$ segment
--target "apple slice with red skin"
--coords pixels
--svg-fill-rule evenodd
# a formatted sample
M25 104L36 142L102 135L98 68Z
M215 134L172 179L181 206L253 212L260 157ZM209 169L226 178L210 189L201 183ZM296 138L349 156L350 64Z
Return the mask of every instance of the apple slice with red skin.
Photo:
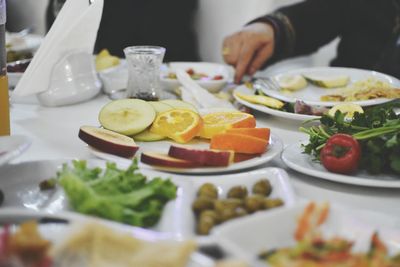
M179 146L175 145L171 145L169 149L168 155L175 158L182 159L190 161L206 166L227 166L234 161L233 160L234 155L233 151L225 150L201 149L190 147Z
M133 139L127 136L105 129L92 126L81 126L78 135L80 139L89 145L98 150L111 154L127 158L130 158L134 156L139 147L134 141Z
M143 152L142 151L140 160L141 162L149 165L166 167L181 168L189 168L198 167L201 165L200 164L187 160L174 158L169 156L165 154L153 152Z

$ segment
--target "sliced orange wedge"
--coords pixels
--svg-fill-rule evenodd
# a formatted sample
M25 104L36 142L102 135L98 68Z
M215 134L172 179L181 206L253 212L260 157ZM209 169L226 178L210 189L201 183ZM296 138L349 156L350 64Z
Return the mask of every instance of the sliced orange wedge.
M189 141L193 138L198 135L203 125L202 118L195 112L191 110L185 109L172 109L158 114L152 125L150 129L151 132L168 137L179 143L185 143Z
M213 137L214 135L222 133L231 128L254 128L256 125L256 121L253 115L247 113L236 111L231 112L217 112L208 114L203 116L203 120L204 124L202 129L199 135L200 137L209 139Z

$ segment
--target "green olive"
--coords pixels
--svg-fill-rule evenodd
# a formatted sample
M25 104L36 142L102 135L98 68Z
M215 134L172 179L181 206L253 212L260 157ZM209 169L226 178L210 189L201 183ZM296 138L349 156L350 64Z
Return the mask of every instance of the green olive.
M272 191L272 187L270 183L267 179L264 179L260 180L253 185L252 191L254 194L258 194L264 196L269 196Z
M264 197L260 195L252 195L247 197L246 197L244 201L246 211L249 213L251 213L264 209Z
M192 210L197 214L204 210L212 210L214 207L214 199L207 197L199 196L192 204Z
M234 198L243 199L248 195L248 191L246 187L242 186L233 186L228 192L227 197L230 198Z
M215 211L220 212L226 209L234 209L238 207L243 206L243 201L239 199L232 198L228 198L230 199L216 200L214 202L214 210L217 210Z
M205 183L199 188L198 192L198 196L208 197L213 199L217 199L218 197L218 190L215 185L214 185L210 183Z
M265 200L264 198L264 202L263 204L265 209L269 209L277 207L284 205L284 203L282 199L278 198L273 199L271 198L266 198Z
M208 235L213 226L215 226L217 223L217 215L215 211L211 210L206 210L202 212L201 212L197 226L197 233L201 235Z

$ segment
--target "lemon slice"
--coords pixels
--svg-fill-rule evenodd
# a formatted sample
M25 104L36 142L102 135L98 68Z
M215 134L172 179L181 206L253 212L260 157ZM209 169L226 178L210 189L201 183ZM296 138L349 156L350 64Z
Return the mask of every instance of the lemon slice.
M346 86L349 82L349 76L345 75L335 75L315 74L306 74L308 75L303 75L306 79L317 86L327 88L333 88Z
M274 79L276 79L281 89L286 90L292 91L296 91L304 88L307 86L307 82L305 78L301 75L280 75L282 76L278 76Z
M342 113L346 113L345 118L346 119L352 119L354 115L355 112L362 113L364 113L363 108L359 105L352 103L342 103L334 106L328 111L328 115L332 117L334 117L335 113L339 110Z

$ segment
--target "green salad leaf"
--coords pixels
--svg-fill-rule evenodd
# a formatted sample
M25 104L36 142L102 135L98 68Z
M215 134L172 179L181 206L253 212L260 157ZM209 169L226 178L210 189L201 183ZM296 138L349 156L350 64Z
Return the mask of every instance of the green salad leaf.
M115 163L107 163L104 171L100 168L87 168L87 161L80 161L74 160L71 165L64 164L61 171L57 173L57 178L59 183L63 188L68 198L71 208L81 213L93 215L132 225L143 227L150 227L156 224L160 218L164 207L168 201L176 198L177 186L168 179L162 179L158 177L150 180L145 176L139 172L136 161L133 162L130 167L125 170L118 169Z

